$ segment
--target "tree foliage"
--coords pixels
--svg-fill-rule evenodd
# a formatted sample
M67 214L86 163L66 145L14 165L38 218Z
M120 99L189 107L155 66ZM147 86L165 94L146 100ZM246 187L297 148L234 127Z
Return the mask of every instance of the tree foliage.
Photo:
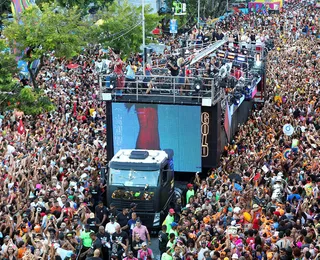
M15 77L19 71L17 68L17 63L14 55L4 51L7 47L3 40L0 40L0 110L1 112L15 108L16 108L22 111L26 114L36 115L44 112L53 110L55 108L49 98L41 91L35 90L29 87L23 87L20 83Z
M13 79L14 75L18 72L17 65L17 63L14 56L9 53L9 52L5 51L7 47L4 41L5 40L0 40L0 100L3 100L5 96L2 92L10 92L15 84L14 80Z
M142 7L129 4L128 1L123 1L120 6L117 1L115 1L111 4L109 4L106 11L97 14L98 19L104 21L101 25L96 27L99 37L99 42L103 44L106 48L108 46L114 49L119 50L125 55L139 51L141 45L143 40L142 33ZM158 25L160 19L157 14L151 13L152 9L149 5L145 5L145 24L146 44L151 42L150 38L152 30Z
M48 3L52 4L55 3L61 7L69 9L69 8L73 8L77 7L79 11L83 14L87 14L90 9L95 8L101 8L106 7L106 5L113 2L113 0L37 0L37 4L42 10L42 6Z
M35 79L38 74L31 71L31 63L36 59L40 59L40 69L43 64L43 60L44 56L54 51L56 58L64 57L68 59L80 53L82 47L86 46L86 36L89 30L88 24L82 20L77 8L63 9L57 9L57 5L42 4L42 12L37 6L32 6L20 14L19 21L8 22L4 32L9 42L9 47L18 49L18 54L23 53L22 59L28 62L28 69L32 79L34 86L36 86L36 82Z

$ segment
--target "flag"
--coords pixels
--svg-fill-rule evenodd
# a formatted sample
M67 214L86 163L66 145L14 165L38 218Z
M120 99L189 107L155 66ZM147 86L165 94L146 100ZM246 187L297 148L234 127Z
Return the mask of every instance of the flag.
M20 119L18 126L18 133L21 135L25 133L25 130L22 119Z

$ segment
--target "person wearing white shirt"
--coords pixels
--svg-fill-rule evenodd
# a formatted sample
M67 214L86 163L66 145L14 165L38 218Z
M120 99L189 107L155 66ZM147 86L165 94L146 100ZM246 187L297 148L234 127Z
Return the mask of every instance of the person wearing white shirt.
M114 218L111 218L109 223L106 224L105 231L111 235L115 232L117 226L121 227L120 226L119 223L116 222Z

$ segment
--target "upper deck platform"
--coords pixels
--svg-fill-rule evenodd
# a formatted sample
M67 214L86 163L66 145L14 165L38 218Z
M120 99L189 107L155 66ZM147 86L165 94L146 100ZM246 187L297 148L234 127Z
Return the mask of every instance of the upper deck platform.
M194 49L192 54L190 49L188 58L183 53L176 54L180 57L183 57L185 68L181 69L178 76L172 76L168 68L167 63L161 65L157 64L153 64L151 73L144 75L141 71L135 74L135 79L128 79L123 75L118 75L114 73L108 74L100 74L99 80L100 84L100 99L104 101L137 103L176 104L208 106L213 106L218 102L226 98L231 100L239 99L243 97L250 98L252 93L264 74L264 66L265 50L264 45L254 44L243 46L243 43L235 43L231 48L226 40L220 40L199 49ZM210 66L215 67L214 71L210 70ZM165 59L169 61L170 57Z

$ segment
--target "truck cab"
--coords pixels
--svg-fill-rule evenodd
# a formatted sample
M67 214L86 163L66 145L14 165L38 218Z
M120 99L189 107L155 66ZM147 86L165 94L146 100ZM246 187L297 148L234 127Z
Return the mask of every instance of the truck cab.
M119 211L125 208L129 209L131 203L137 203L136 210L138 216L144 224L153 229L159 229L165 216L163 212L168 209L174 196L174 181L173 154L173 150L143 150L129 149L127 150L121 150L117 152L109 163L108 167L107 180L108 185L107 194L107 204L113 203Z

